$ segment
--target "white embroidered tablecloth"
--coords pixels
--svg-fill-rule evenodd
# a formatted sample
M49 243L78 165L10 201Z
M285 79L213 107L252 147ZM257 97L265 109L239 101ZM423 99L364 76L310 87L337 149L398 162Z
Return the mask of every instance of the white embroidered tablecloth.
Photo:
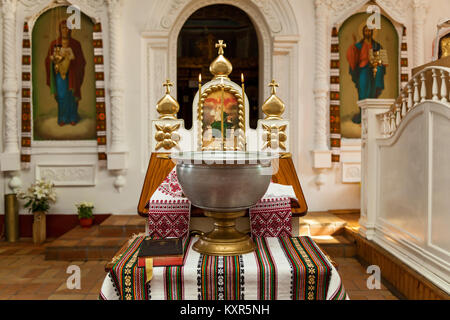
M230 257L202 255L191 248L198 238L194 237L185 241L185 252L184 267L153 267L153 278L146 284L145 268L137 268L137 253L144 237L135 237L103 281L99 299L112 300L144 300L148 299L161 300L212 300L341 300L348 299L340 275L313 240L309 237L255 238L256 252Z

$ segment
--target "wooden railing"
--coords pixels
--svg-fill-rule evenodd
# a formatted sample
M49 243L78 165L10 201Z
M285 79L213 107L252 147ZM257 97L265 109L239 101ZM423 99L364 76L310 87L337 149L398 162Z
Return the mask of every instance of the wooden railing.
M381 122L381 131L384 137L389 137L394 135L402 120L406 115L420 103L428 100L435 101L439 101L450 105L449 88L448 83L450 79L450 68L437 66L428 67L417 73L412 78L403 88L400 94L396 100L391 106L389 111L377 115L378 120Z

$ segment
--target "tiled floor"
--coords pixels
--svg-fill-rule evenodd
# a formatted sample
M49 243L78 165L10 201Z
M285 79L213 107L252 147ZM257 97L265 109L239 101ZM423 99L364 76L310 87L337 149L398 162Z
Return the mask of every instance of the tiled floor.
M0 242L0 300L22 300L73 299L79 300L86 299L97 299L105 274L104 267L107 261L45 261L44 254L45 247L51 241L39 246L32 243L31 239L22 239L17 243L11 244L4 241ZM75 289L71 290L67 289L66 281L71 276L66 271L70 265L76 265L80 267L81 277L81 289Z
M34 299L38 300L53 299L73 299L77 300L84 299L97 299L105 275L104 266L108 261L45 261L44 256L45 246L52 242L51 241L39 246L33 244L30 239L21 239L17 244L11 244L4 241L0 241L0 300L15 299ZM364 267L354 258L334 258L339 265L339 271L343 279L345 287L351 299L397 299L394 295L382 285L380 290L367 290L366 283L368 275ZM69 265L76 265L80 267L81 273L81 289L67 289L66 281L70 275L66 271Z
M57 260L66 261L74 259L77 260L89 260L110 259L122 246L128 239L124 237L104 237L99 235L99 226L93 226L88 229L84 229L78 226L54 241L48 244L45 253L46 259L51 260Z
M59 260L63 261L78 260L107 260L114 256L133 234L137 234L145 232L145 219L136 215L131 216L121 215L112 215L98 225L93 225L91 228L85 229L78 226L67 232L46 247L45 256L47 260Z
M382 282L380 285L380 289L368 289L367 284L367 280L370 274L366 273L366 268L361 265L356 258L342 258L338 257L334 258L338 265L338 270L350 299L353 300L399 300L391 291L390 292Z

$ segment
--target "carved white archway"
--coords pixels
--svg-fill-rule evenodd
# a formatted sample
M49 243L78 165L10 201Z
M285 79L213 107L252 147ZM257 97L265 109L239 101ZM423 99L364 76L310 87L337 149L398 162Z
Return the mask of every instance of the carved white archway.
M267 58L271 52L271 46L266 45L270 43L270 32L268 27L259 11L251 7L250 2L238 6L239 2L228 0L220 1L223 4L233 5L241 9L249 15L255 28L258 38L260 58L259 56L259 72L263 75L259 80L259 87L263 88L265 83L266 84L270 82L272 60ZM173 24L169 33L169 76L176 84L177 80L177 66L176 62L177 48L177 39L182 27L188 18L196 11L201 8L212 4L210 0L191 2L183 9ZM266 90L259 90L259 101L263 101Z
M290 6L287 0L272 1L266 0L170 0L163 3L154 3L146 28L142 35L144 43L143 50L143 60L146 64L143 85L143 114L147 114L147 118L141 123L147 131L142 134L148 138L142 146L146 151L151 149L151 129L148 124L156 118L155 104L163 94L161 84L168 78L176 84L177 72L177 41L179 32L186 21L195 11L203 7L216 4L225 4L232 5L244 11L250 18L255 27L259 39L260 73L260 101L264 101L269 94L268 84L273 76L280 84L279 96L284 100L287 107L285 115L294 121L298 119L298 108L293 107L299 105L297 91L298 76L297 63L297 44L299 39L297 23ZM142 160L141 167L144 171L147 164L149 152L144 152L145 156ZM296 128L292 131L293 141L298 141ZM298 145L292 145L291 149L294 154L298 153Z
M30 27L31 28L40 15L51 8L62 5L75 5L79 7L83 13L90 17L94 22L100 22L101 19L102 7L104 4L105 0L97 0L93 1L81 0L53 0L55 1L47 0L18 0L18 2L24 6L24 12L26 21L27 20Z

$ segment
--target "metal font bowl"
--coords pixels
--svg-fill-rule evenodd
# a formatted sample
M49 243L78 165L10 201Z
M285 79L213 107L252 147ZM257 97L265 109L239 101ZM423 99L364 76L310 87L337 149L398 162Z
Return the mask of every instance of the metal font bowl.
M234 212L246 209L254 205L263 197L270 183L272 172L271 160L276 159L277 155L266 152L215 151L209 152L183 152L172 154L171 158L177 162L177 176L185 195L196 207L215 212Z

